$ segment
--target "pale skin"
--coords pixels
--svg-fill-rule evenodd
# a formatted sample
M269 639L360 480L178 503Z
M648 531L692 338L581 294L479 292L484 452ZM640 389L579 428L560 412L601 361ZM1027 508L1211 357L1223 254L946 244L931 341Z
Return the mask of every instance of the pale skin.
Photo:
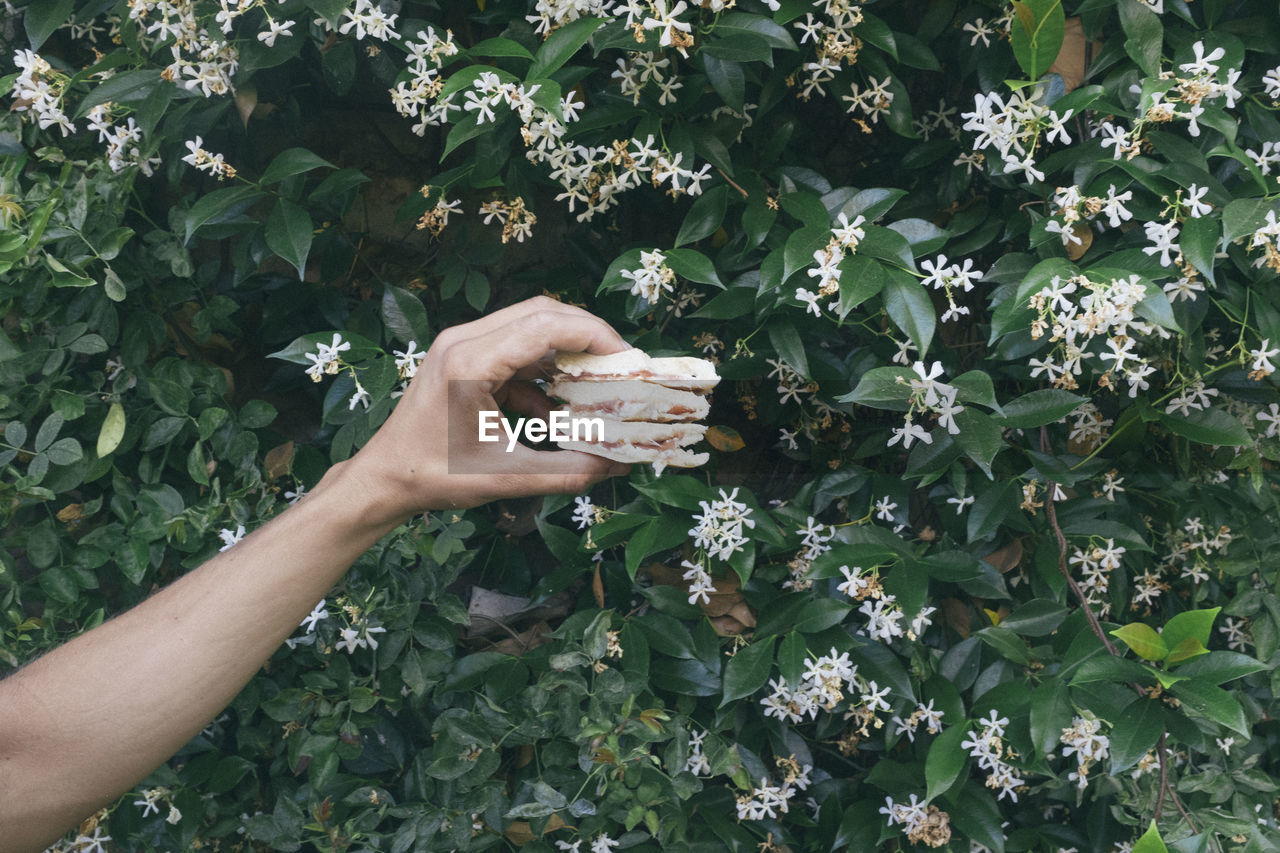
M505 407L545 417L548 401L526 379L540 371L539 362L554 350L607 354L628 348L613 328L583 310L540 297L440 333L394 413L364 448L347 462L334 466L305 498L263 527L135 607L70 642L0 682L0 853L40 852L88 816L136 786L218 715L362 553L398 525L424 511L475 506L500 497L582 492L605 477L627 471L627 466L580 453L553 453L520 447L510 455L499 445L474 442L476 409ZM448 473L450 458L454 463L496 471L488 474ZM465 394L448 395L450 380L465 380Z

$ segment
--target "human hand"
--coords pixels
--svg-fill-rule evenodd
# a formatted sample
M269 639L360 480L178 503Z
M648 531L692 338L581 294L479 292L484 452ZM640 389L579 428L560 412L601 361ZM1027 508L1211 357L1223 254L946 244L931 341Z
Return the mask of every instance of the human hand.
M606 355L629 347L608 324L584 310L544 297L535 297L466 324L445 329L436 338L393 414L359 453L343 467L369 503L376 520L394 524L425 510L475 506L502 497L558 493L580 493L607 476L625 473L629 466L575 451L539 451L518 444L508 452L505 442L480 443L478 427L479 412L506 408L527 416L546 418L551 408L548 399L530 380L546 373L546 361L555 350Z

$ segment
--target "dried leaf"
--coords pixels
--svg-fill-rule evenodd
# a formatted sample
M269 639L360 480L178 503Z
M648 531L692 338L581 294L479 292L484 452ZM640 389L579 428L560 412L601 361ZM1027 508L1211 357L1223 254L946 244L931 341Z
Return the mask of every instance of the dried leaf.
M982 559L1002 573L1006 573L1017 567L1022 559L1024 552L1021 539L1015 539L1007 545L987 555Z
M488 650L518 657L549 641L549 636L552 632L550 625L544 621L540 621L525 631L494 643Z
M967 605L958 599L954 598L943 599L942 606L946 621L958 634L967 639L970 635L970 614Z
M295 449L294 441L290 440L271 449L264 457L264 465L268 479L276 479L289 473Z
M734 452L743 448L746 444L736 430L726 426L712 426L706 431L705 438L712 447L723 452Z
M251 83L237 85L234 98L237 110L244 126L246 127L258 104L258 93L255 85Z
M503 832L508 841L517 846L523 846L536 838L532 831L530 821L513 821ZM567 825L558 814L554 813L549 816L543 834L550 833Z
M1079 17L1066 18L1064 40L1058 56L1048 70L1051 73L1057 73L1062 79L1068 93L1081 85L1087 72L1087 44ZM1092 53L1096 55L1101 51L1102 43L1095 40Z
M1075 223L1072 227L1072 231L1079 243L1070 240L1065 249L1070 260L1075 261L1084 255L1089 249L1093 241L1093 232L1085 223Z
M77 520L82 516L84 503L71 503L57 512L56 517L58 521L65 523Z
M595 600L598 607L603 609L605 605L604 602L604 589L600 569L600 564L596 563L594 568L592 584L592 589Z

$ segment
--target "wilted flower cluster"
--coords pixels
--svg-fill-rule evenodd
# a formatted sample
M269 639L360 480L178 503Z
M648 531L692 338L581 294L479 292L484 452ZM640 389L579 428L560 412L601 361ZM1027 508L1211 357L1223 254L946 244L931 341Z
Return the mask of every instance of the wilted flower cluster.
M886 821L889 826L898 825L902 826L910 842L936 848L946 846L951 839L950 819L948 813L940 810L936 805L929 805L919 802L917 794L911 794L907 802L895 802L892 797L885 797L886 804L879 809L879 813L886 816Z
M504 245L513 239L521 243L532 235L532 229L538 218L526 208L523 198L518 196L513 201L495 200L482 204L478 213L484 217L483 222L488 225L495 217L503 227L501 240Z
M811 783L809 775L812 771L812 765L802 765L792 756L787 758L777 758L776 762L784 777L781 785L771 785L767 778L761 778L759 785L737 798L737 816L739 820L750 820L775 819L781 814L788 813L791 800L796 792L806 790Z

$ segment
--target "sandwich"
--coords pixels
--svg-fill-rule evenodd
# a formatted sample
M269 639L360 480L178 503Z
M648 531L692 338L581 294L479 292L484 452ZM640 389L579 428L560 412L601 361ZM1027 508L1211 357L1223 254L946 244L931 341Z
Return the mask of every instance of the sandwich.
M583 353L557 353L555 358L556 368L562 376L581 382L637 380L670 388L708 394L720 380L714 364L708 360L690 357L653 358L636 347L620 352L604 356L596 356Z
M561 448L572 450L578 450L620 462L653 464L658 474L666 466L683 468L698 467L709 461L709 453L695 453L684 448L703 439L707 426L695 423L658 423L642 421L616 421L603 419L602 428L582 439L557 442Z
M620 462L653 464L657 474L665 467L697 467L709 461L709 454L686 449L703 438L707 426L696 422L706 417L710 407L705 395L720 381L714 363L697 357L653 358L637 348L605 356L595 356L584 353L556 353L557 374L547 389L548 395L564 402L571 417L589 425L582 436L575 432L571 440L557 442L564 449L579 450Z
M546 393L565 402L571 415L587 417L603 417L622 422L643 421L666 423L702 420L707 416L710 406L708 400L700 394L634 379L622 379L615 381L577 381L560 377L548 387Z

